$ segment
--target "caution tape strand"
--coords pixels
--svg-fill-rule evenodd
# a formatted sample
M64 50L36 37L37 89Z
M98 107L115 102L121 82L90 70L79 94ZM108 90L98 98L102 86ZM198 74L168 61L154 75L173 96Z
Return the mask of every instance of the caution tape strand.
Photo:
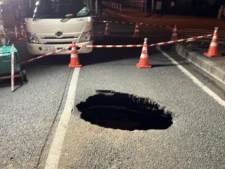
M26 61L21 62L21 64L26 64L26 63L34 61L42 58L50 55L60 53L60 52L68 50L70 47L69 45L69 47L65 47L61 49L57 50L52 50L54 51L44 54L43 54L37 57L30 59Z
M189 42L196 41L198 39L212 37L212 34L208 34L208 35L197 36L195 37L188 38L176 40L163 42L156 43L147 45L147 47L149 47L165 45L181 42ZM74 45L77 47L90 48L132 48L143 47L143 44L137 44L119 45L76 45L78 44ZM29 62L34 61L41 58L45 57L49 55L60 53L60 52L68 50L70 47L71 49L71 45L58 50L53 50L53 51L31 59L26 61L22 62L22 64L25 64Z

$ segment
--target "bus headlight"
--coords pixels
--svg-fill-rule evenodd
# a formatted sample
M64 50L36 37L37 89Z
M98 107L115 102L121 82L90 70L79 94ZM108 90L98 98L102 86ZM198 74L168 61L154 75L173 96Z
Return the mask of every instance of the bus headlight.
M27 35L27 41L30 43L36 43L36 44L40 43L39 39L38 38L35 34L36 33L32 33L28 32Z
M92 40L92 29L91 31L85 32L82 34L80 38L78 43L87 42Z

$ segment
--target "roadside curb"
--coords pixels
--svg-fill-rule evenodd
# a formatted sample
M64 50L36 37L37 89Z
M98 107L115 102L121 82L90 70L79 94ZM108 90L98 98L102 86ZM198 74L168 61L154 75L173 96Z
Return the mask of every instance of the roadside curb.
M209 59L216 59L214 58L207 58L206 56L199 54L195 52L189 51L183 46L180 44L176 44L175 49L177 53L177 54L186 59L205 72L210 75L214 78L221 82L221 83L225 85L225 67L220 66L218 62L215 62L212 60ZM131 18L130 16L124 14L120 14L115 12L110 9L107 9L108 12L115 14L119 16L127 18ZM137 19L137 17L132 17L132 18ZM139 19L140 21L140 18Z
M220 66L216 63L210 60L203 55L201 55L195 52L188 51L185 47L180 44L176 44L175 48L177 53L177 54L186 59L190 62L194 64L196 66L210 75L222 83L225 84L225 69Z

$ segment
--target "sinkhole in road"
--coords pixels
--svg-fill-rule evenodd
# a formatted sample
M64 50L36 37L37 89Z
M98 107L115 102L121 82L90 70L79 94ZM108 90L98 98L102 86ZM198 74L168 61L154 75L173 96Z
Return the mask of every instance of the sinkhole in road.
M97 94L92 96L88 97L85 102L82 102L76 105L78 109L81 113L81 118L94 124L107 128L119 129L124 130L139 130L160 129L165 129L169 128L172 124L172 113L168 111L165 111L164 107L162 107L154 101L152 99L139 97L137 96L125 93L121 93L109 90L96 90Z

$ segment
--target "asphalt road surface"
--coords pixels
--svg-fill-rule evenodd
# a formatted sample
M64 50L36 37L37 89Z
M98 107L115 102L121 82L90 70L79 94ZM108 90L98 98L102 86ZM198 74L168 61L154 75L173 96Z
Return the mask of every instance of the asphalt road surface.
M137 69L136 65L139 61L142 48L94 49L92 54L78 55L83 66L80 70L68 69L69 56L50 56L25 66L29 82L22 86L18 85L18 89L11 94L9 85L5 82L0 89L0 101L1 105L0 114L0 168L27 168L47 168L47 162L52 153L60 158L56 162L59 168L214 168L225 169L225 163L225 136L224 132L225 126L225 110L223 105L205 92L207 86L224 99L224 94L223 86L181 59L170 50L171 46L163 50L168 49L167 53L198 78L205 86L200 86L193 82L192 77L185 74L167 57L155 48L148 48L149 62L153 67L149 69ZM170 40L172 31L161 28L155 28L144 26L140 28L140 38L132 38L134 31L134 25L122 25L114 24L110 25L111 35L107 37L103 36L105 24L101 23L95 23L95 44L142 44L145 37L148 37L148 44ZM74 106L66 128L65 137L61 136L58 140L63 140L60 151L52 151L51 147L54 142L61 117L66 105L67 98L74 72L77 72L77 78ZM24 60L28 57L25 47L20 51L25 53L20 60ZM110 16L111 19L126 21L124 19ZM19 46L24 46L21 41Z

